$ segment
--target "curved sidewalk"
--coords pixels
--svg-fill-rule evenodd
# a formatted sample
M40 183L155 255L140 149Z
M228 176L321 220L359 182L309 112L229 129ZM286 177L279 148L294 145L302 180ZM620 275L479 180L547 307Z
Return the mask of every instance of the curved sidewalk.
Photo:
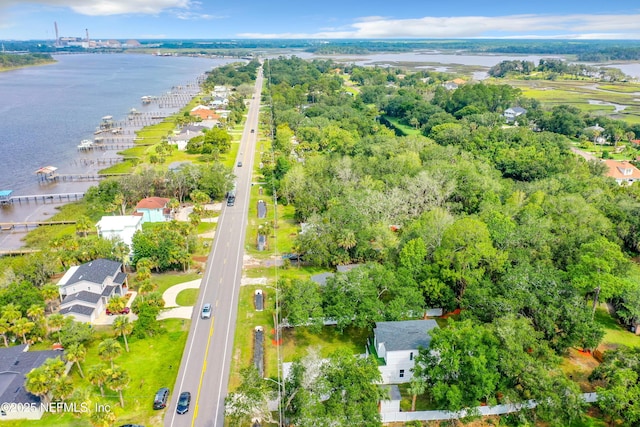
M177 296L182 290L189 289L199 288L201 283L201 279L191 281L182 283L170 287L164 292L162 296L165 302L165 308L158 316L158 320L172 318L191 319L193 312L193 306L179 306L176 301Z

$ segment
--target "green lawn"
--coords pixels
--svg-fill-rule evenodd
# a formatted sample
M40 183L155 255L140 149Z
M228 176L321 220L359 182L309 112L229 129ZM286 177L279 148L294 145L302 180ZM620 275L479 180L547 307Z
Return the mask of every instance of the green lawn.
M191 288L183 290L177 295L176 299L176 303L180 306L193 306L196 302L199 294L200 288Z
M202 278L200 274L189 272L185 273L179 272L170 272L172 273L154 274L152 276L152 282L158 285L157 291L162 293L172 286L178 284Z
M84 396L78 401L90 401L90 408L99 403L107 405L118 415L115 425L134 423L150 427L162 425L166 410L156 411L152 409L153 397L158 388L166 386L172 389L176 379L189 328L191 322L177 319L161 321L167 332L151 338L141 339L129 338L130 353L125 353L123 344L123 353L115 360L115 364L125 369L131 378L127 389L123 392L125 407L120 407L117 393L105 388L105 397L101 398L99 388L92 385L85 379L81 378L75 365L70 372L74 385L75 396ZM22 421L0 422L1 426L14 427L28 425L32 427L85 427L90 425L87 414L51 414L47 413L40 421ZM87 357L82 365L85 375L90 366L102 362L97 355L97 348L102 338L113 336L112 332L108 329L97 331L95 341L88 346ZM172 396L176 391L171 389Z
M640 347L640 337L630 332L620 324L607 312L605 308L601 306L596 311L595 318L598 323L604 327L605 331L605 335L601 344L607 347L623 344L632 347Z

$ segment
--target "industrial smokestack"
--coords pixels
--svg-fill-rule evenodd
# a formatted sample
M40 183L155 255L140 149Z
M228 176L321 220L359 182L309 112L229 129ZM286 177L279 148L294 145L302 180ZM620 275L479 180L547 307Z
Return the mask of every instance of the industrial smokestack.
M89 43L89 34L88 29L85 29L86 33L86 42Z
M59 46L59 36L57 22L55 21L54 20L55 38L55 46Z

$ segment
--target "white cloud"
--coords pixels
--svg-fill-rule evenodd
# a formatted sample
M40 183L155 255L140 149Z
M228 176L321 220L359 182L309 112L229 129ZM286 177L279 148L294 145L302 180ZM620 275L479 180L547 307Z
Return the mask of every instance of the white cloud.
M412 19L391 19L383 17L361 17L346 29L322 31L314 33L243 33L238 36L256 38L363 38L453 38L506 37L585 38L585 39L608 38L635 39L639 38L638 23L640 19L640 14L616 15L592 15L584 14L562 15L542 15L529 14L494 17L476 16L444 17L427 17Z
M91 16L101 16L125 14L143 14L156 15L164 11L174 9L188 9L192 4L191 0L99 0L95 1L87 0L33 0L28 3L62 7L67 7L79 14ZM22 2L13 0L0 0L0 7Z

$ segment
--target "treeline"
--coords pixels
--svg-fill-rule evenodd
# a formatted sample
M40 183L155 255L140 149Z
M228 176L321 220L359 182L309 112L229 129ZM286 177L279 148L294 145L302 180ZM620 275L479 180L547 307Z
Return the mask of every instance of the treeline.
M284 283L283 314L294 324L319 324L320 319L333 318L340 327L371 327L376 321L409 319L434 306L461 310L461 319L434 335L431 347L436 353L421 352L417 379L440 406L451 410L503 401L519 402L534 398L544 404L535 411L524 411L521 416L543 419L555 425L567 425L583 413L578 387L560 371L557 359L571 348L593 349L602 341L603 331L594 314L600 301L637 301L630 296L640 294L640 283L628 255L636 255L640 236L640 191L638 186L621 187L604 175L601 163L589 163L571 153L569 138L583 137L584 125L595 124L595 119L563 105L548 111L507 85L470 84L449 92L442 87L443 74L423 72L409 73L383 69L338 66L326 61L304 61L295 57L268 61L264 69L271 72L270 97L274 132L274 153L262 156L265 177L276 190L281 203L294 204L296 218L305 224L293 247L310 264L327 267L353 263L366 264L346 274L338 273L323 286L309 281ZM532 114L517 127L504 128L503 110L514 105L525 106ZM381 112L409 124L417 135L399 137L377 120ZM607 133L620 126L622 138L636 137L637 128L610 120ZM629 303L630 316L640 319L640 306ZM342 85L344 72L356 86L355 92ZM603 409L616 402L601 402Z
M498 78L510 76L530 76L534 73L545 73L543 77L550 80L554 79L561 75L570 75L577 79L581 77L594 78L613 82L624 80L628 78L618 69L614 68L589 66L584 64L572 63L558 59L541 59L537 67L532 61L516 60L511 60L503 61L487 70L490 76Z
M257 70L260 65L259 61L253 60L245 65L229 64L219 67L217 67L207 73L207 77L203 85L204 88L210 90L216 85L223 85L237 87L243 84L248 84L254 82L257 76Z
M42 53L16 54L12 54L0 53L0 69L16 68L21 67L49 63L54 62L54 60L50 54Z
M470 53L529 54L556 55L569 55L576 56L578 61L591 62L596 62L620 60L640 60L640 45L635 41L600 41L535 40L426 40L391 40L381 41L359 40L349 40L333 41L308 47L306 51L322 54L362 54L378 52L404 52L418 49L427 50L463 50Z

